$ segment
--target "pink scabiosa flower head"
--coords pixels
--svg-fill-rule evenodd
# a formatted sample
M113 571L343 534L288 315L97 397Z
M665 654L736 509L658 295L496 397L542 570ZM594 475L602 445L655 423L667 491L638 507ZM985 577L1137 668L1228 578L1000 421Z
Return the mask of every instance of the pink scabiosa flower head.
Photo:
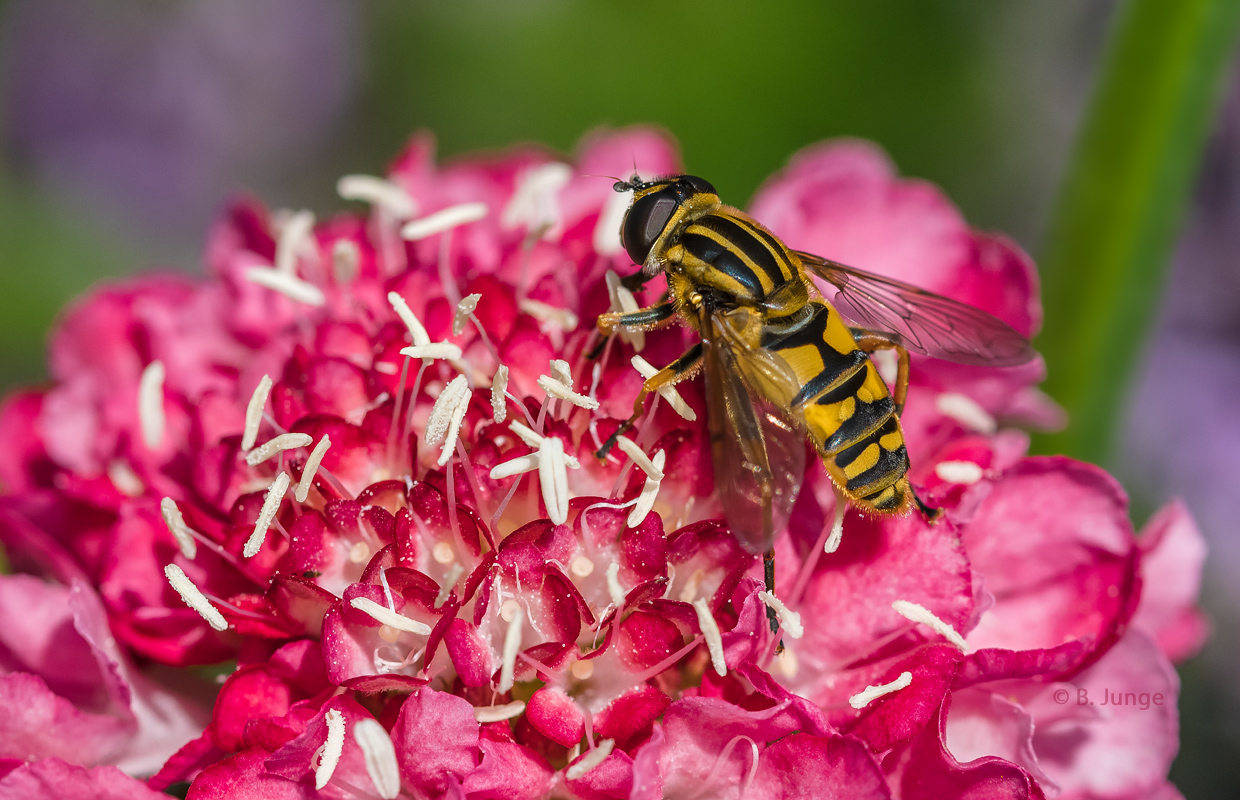
M569 162L534 149L437 166L428 137L416 137L384 176L345 176L337 188L354 207L326 220L237 200L210 233L205 280L151 276L100 289L68 311L52 343L52 385L11 397L0 413L0 437L7 445L0 531L14 564L71 592L75 627L108 676L129 660L179 667L234 659L204 730L180 736L149 785L191 782L190 797L672 798L731 797L1138 797L1162 790L1176 743L1172 659L1194 652L1205 632L1194 605L1201 543L1184 508L1172 506L1134 537L1121 490L1099 469L1060 458L1029 458L1017 424L1054 424L1058 410L1036 390L1042 363L1002 370L914 359L905 427L915 483L944 521L842 514L822 465L811 467L777 550L778 592L765 592L760 563L732 537L715 492L703 395L694 381L661 390L636 428L603 460L594 454L628 416L643 381L686 349L692 334L678 328L599 341L592 324L600 313L642 305L618 280L634 269L618 239L627 198L598 175L675 173L678 157L663 135L633 130L592 136ZM900 179L872 146L844 141L807 150L760 192L753 213L791 244L918 284L983 308L1030 335L1041 319L1032 264L1010 241L972 231L933 187ZM79 715L52 734L95 742L153 731L116 681L103 679L124 730L101 729L82 704L83 688L15 637L11 673ZM55 774L84 785L117 777L71 770L124 761L121 749L20 748L28 720L0 739L15 781ZM1075 698L1104 691L1160 693L1157 713L1093 714ZM1091 763L1121 764L1131 756L1144 766L1101 774ZM32 577L12 576L12 593L32 592ZM1142 580L1165 587L1141 597Z

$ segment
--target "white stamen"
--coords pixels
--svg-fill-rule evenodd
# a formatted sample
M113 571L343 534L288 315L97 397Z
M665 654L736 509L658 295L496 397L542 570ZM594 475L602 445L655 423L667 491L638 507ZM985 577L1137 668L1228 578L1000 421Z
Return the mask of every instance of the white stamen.
M323 458L331 443L328 435L324 434L312 451L303 469L302 475L294 494L296 501L304 504L307 498L315 476Z
M936 475L944 481L966 485L976 483L984 477L984 472L981 466L972 461L944 461L938 463L935 468Z
M569 389L573 388L574 383L570 366L567 361L560 359L550 359L551 377L561 383Z
M401 220L411 217L417 213L417 203L407 191L393 182L374 176L358 174L344 175L337 181L337 192L343 199L365 202L383 208L395 218Z
M322 790L330 780L342 756L345 732L345 721L343 715L337 709L329 709L324 716L327 727L327 734L325 742L320 752L320 759L315 771L315 778L316 790Z
M521 311L538 319L540 323L557 327L566 332L575 330L579 323L579 319L575 313L568 309L555 307L537 300L527 298L521 300L518 305Z
M117 490L128 497L137 497L145 494L146 486L126 460L117 459L109 462L106 472L109 479Z
M849 698L849 704L855 709L860 710L879 697L898 691L907 687L912 683L912 672L905 671L894 680L889 683L880 685L869 685L862 691Z
M965 650L967 646L964 639L952 626L940 619L926 608L918 604L903 600L897 600L892 603L893 610L913 622L926 625L945 638L960 649Z
M168 564L164 569L166 577L170 584L178 593L189 607L198 612L210 625L214 629L221 632L228 629L228 624L220 612L212 605L198 588L193 584L180 567L174 564Z
M545 236L553 232L560 221L558 194L571 178L572 169L562 162L550 162L527 169L518 177L512 197L502 212L501 223L507 230L524 224L530 231L543 231Z
M666 458L665 451L661 449L655 455L651 465L652 471L646 480L634 506L626 520L627 527L635 527L641 523L653 508L660 488Z
M557 437L546 437L540 445L538 454L540 487L550 520L555 524L560 525L566 523L568 512L567 464L562 440Z
M443 359L451 361L461 358L462 352L459 346L448 342L433 343L402 348L401 354L412 358L425 359Z
M662 469L655 466L651 459L637 444L627 437L620 436L615 440L618 446L633 462L645 472L648 477L656 481L661 481L664 476Z
M697 594L705 578L705 571L698 567L686 582L680 593L679 598L682 602L686 602L692 604L697 598Z
M618 562L612 561L608 566L605 575L608 592L616 609L623 608L626 598L626 593L618 578L620 566Z
M316 218L311 211L303 209L290 215L281 226L277 242L273 268L278 272L295 276L297 258L303 248L312 243L310 238Z
M264 374L249 400L245 414L245 424L241 446L241 450L248 451L253 447L256 441L263 413L273 382L269 375Z
M266 461L284 451L307 446L313 441L311 436L303 433L287 433L278 435L260 446L250 451L246 456L247 465L255 466Z
M445 575L443 583L436 597L434 604L434 608L441 608L448 598L455 587L457 581L464 571L464 567L458 563L453 563Z
M520 649L524 616L522 610L518 608L508 626L505 635L502 652L502 658L498 692L503 693L509 691L514 683L515 663L517 654Z
M487 216L488 208L486 204L481 202L471 202L448 207L415 220L405 223L401 230L402 238L413 241L418 240L453 229L453 228L480 220Z
M798 639L803 636L804 630L799 613L792 611L777 597L768 591L762 590L758 592L759 599L775 612L785 632L791 639Z
M509 367L500 364L492 380L491 393L491 403L493 411L493 421L497 424L501 424L507 417L507 405L506 394L509 377Z
M321 306L326 303L326 295L316 286L295 276L271 268L259 267L249 267L245 273L245 278L253 283L283 294L293 300L312 306Z
M657 390L658 394L669 403L678 414L688 421L695 421L697 417L696 413L679 394L674 385L665 385ZM640 356L634 355L631 360L632 366L642 375L643 379L649 379L660 371Z
M523 713L526 707L526 703L521 701L514 701L501 706L487 707L474 707L474 715L477 722L485 724L502 721L514 718Z
M598 409L600 404L597 400L573 391L558 380L541 374L537 380L538 386L544 390L549 396L568 401L574 405L590 410Z
M186 558L191 560L195 558L197 549L193 530L186 525L183 516L175 502L171 497L164 497L161 501L160 507L163 520L176 541L181 552Z
M280 472L268 489L253 532L244 545L243 554L246 558L252 557L257 554L266 536L268 530L277 513L282 500L290 484L290 478L287 472Z
M612 752L615 743L613 739L606 739L597 743L595 747L587 752L566 769L565 776L570 780L579 780L605 760Z
M692 604L697 614L700 627L708 647L712 664L717 674L721 677L727 675L727 669L721 635L717 624L709 608L705 598L697 598Z
M497 465L490 470L489 477L494 480L499 480L538 469L539 461L539 453L526 454Z
M454 315L453 326L453 335L458 336L464 331L465 325L471 315L476 309L481 296L478 292L465 296L458 304Z
M610 311L620 313L630 313L638 311L640 307L631 291L624 287L618 274L612 270L608 270L605 274L605 281L611 302ZM628 331L619 329L618 334L622 340L627 342L638 352L644 349L645 341L645 332L638 330Z
M166 425L166 419L164 407L164 384L166 372L162 361L154 360L145 367L140 377L138 392L138 407L140 427L143 441L147 448L152 450L158 447L163 441Z
M573 575L580 578L588 577L595 570L595 564L590 558L584 555L578 555L570 562L570 570Z
M824 553L833 553L838 549L842 541L843 523L847 509L847 497L835 486L835 507L831 531L827 539L824 543Z
M510 425L510 430L515 434L528 446L536 448L539 447L544 437L531 429L521 422L514 420Z
M939 394L936 398L936 409L941 413L959 422L967 428L987 435L992 434L997 430L997 421L981 405L971 398L963 394L950 392Z
M624 250L619 233L625 215L633 199L633 192L629 190L624 192L614 192L609 195L603 206L593 234L593 245L596 252L605 256L617 255Z
M374 371L384 374L394 376L399 374L400 370L396 364L389 362L377 362L373 365Z
M389 302L410 333L412 342L416 347L430 344L429 335L417 317L412 311L405 300L396 291L390 291L387 296Z
M468 393L465 402L458 403L454 408L439 459L436 461L439 466L446 465L455 451L462 422L468 409Z
M338 284L348 284L357 276L360 260L360 251L356 243L347 239L339 239L333 245L331 253L332 259L333 277Z
M353 732L355 741L363 753L366 769L379 797L385 800L393 800L400 794L401 782L399 767L394 746L388 734L381 724L372 718L366 717L356 722Z
M383 624L396 629L419 635L430 635L431 627L419 621L411 619L365 597L355 597L349 602L352 607L364 613Z
M456 412L457 406L468 402L469 395L468 382L464 375L458 375L443 388L436 400L429 415L425 430L425 441L428 446L435 446L444 441Z

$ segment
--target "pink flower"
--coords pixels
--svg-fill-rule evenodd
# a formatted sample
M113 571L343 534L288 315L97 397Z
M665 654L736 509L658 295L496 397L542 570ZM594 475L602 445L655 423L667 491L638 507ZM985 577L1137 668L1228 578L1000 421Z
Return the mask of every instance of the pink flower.
M1054 424L1060 412L1036 388L1042 363L1002 371L915 358L905 422L915 485L945 519L846 517L839 549L823 554L836 500L821 465L812 466L778 549L779 597L763 593L760 565L732 539L714 493L701 388L693 381L658 399L626 445L601 462L592 455L628 413L643 378L633 357L661 367L684 351L690 336L680 328L612 341L592 360L594 318L624 301L612 275L633 271L617 239L624 199L594 175L676 171L678 159L664 138L642 130L592 137L570 165L533 150L436 167L428 139L415 138L384 179L350 176L340 190L371 207L317 223L306 213L272 215L252 200L237 201L211 232L206 281L151 277L100 290L69 312L53 342L53 386L12 397L0 412L0 441L7 445L0 531L17 567L59 579L77 597L100 595L114 639L141 659L178 667L235 658L205 729L162 764L151 787L191 780L190 798L398 796L470 798L913 797L1144 797L1160 791L1177 744L1174 673L1168 662L1198 648L1206 629L1195 608L1201 543L1184 508L1172 505L1135 537L1120 488L1101 470L1063 458L1028 458L1026 436L1006 424ZM846 141L809 149L760 193L753 212L793 245L922 285L984 308L1031 335L1041 319L1032 264L1010 241L972 231L935 188L901 179L871 146ZM54 747L10 756L23 781L40 769L66 782L91 780L41 757L113 764L123 736L82 711L47 733ZM44 680L49 703L68 702L37 643L56 620L33 617L13 645L12 680ZM1104 710L1077 701L1114 692L1122 698ZM768 627L768 603L783 622L778 638Z

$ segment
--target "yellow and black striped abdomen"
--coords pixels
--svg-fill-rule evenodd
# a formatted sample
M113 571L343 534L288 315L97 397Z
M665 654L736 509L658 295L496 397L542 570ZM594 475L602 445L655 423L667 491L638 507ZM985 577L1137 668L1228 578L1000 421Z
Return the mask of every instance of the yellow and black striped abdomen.
M767 321L761 345L784 359L795 373L800 387L788 410L800 418L823 459L827 471L855 505L865 510L902 511L912 500L906 476L909 464L902 431L888 387L867 355L857 347L850 330L836 310L826 303L815 299L791 317Z
M723 209L692 221L676 240L681 249L681 265L695 284L712 288L740 306L757 303L788 282L802 283L801 272L784 246L771 234L759 225L738 212Z

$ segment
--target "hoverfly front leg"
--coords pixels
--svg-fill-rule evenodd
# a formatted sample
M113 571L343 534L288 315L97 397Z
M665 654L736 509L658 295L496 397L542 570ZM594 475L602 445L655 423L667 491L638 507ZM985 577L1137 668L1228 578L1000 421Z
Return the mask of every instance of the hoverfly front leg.
M602 335L598 344L586 357L591 360L595 359L603 350L610 336L618 329L638 331L647 331L664 327L674 319L674 305L669 302L662 302L655 305L628 313L610 312L599 316L597 323L597 330Z
M866 353L872 353L878 350L893 349L897 352L898 366L893 395L896 416L901 416L907 397L910 361L908 351L898 341L883 333L861 328L849 328L858 347Z
M621 424L617 429L603 444L596 454L597 458L604 459L615 444L618 437L628 432L644 412L644 405L647 395L691 377L700 369L702 361L702 347L700 343L693 346L674 362L645 381L634 402L634 410L632 416ZM602 325L602 317L600 317L600 328Z

